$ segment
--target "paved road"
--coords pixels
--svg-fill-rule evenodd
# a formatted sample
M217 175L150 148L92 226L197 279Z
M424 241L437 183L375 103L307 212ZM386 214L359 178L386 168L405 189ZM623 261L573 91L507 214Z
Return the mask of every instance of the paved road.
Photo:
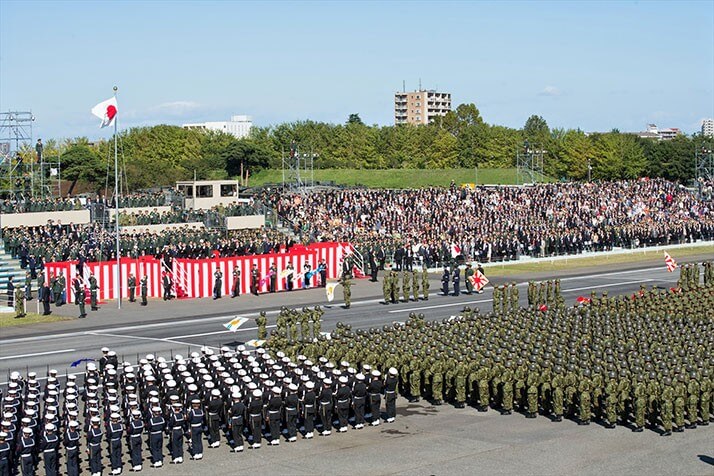
M235 474L237 466L242 471L264 474L468 474L691 474L714 475L714 426L705 427L664 438L651 430L637 435L622 427L608 431L596 424L584 428L570 421L556 424L543 417L528 421L522 415L500 416L496 412L480 413L470 408L460 410L449 406L433 407L425 402L410 404L400 399L397 423L290 444L230 455L225 447L206 451L205 460L156 470L165 475L192 475L202 471L212 474ZM353 308L342 310L340 300L325 307L324 290L318 289L271 296L245 296L235 299L153 302L145 309L127 302L120 311L110 302L87 319L2 330L0 338L0 382L10 369L32 369L44 376L47 366L72 373L69 362L82 357L97 357L99 347L109 346L129 361L150 352L167 357L178 352L185 354L203 345L233 345L256 337L256 329L250 322L233 335L220 326L235 315L255 317L260 309L268 310L271 325L281 305L293 307L320 304L326 308L323 330L332 330L338 321L350 322L355 328L405 320L409 312L422 312L431 320L455 314L465 305L477 306L485 311L491 307L491 289L480 295L452 297L437 296L438 276L433 275L430 300L388 306L380 304L381 284L358 280L353 288ZM595 274L573 272L561 281L566 302L571 305L577 296L589 294L590 290L629 293L639 288L640 283L670 287L678 275L665 272L660 264L650 269L612 269ZM523 302L527 283L519 280ZM73 313L77 309L71 305L64 308Z
M116 350L120 358L132 361L148 353L169 357L177 352L185 355L203 345L218 347L223 345L234 346L255 338L257 333L252 319L234 334L221 326L236 315L254 318L260 310L267 310L270 326L274 326L274 318L282 305L297 307L320 304L326 309L323 319L323 331L331 331L339 320L356 328L367 328L407 319L409 312L423 312L428 319L441 319L457 314L466 304L486 311L491 308L492 290L490 286L480 295L441 296L437 291L439 285L436 274L432 279L430 299L426 301L384 305L381 298L381 284L359 279L353 287L353 306L345 310L340 299L326 305L323 288L273 295L226 297L216 301L209 299L194 300L152 301L146 309L135 303L124 303L122 310L115 309L116 303L106 303L100 311L91 313L87 319L34 326L4 329L0 344L0 384L7 379L7 372L17 369L32 370L45 376L47 368L56 368L60 373L73 372L68 363L84 357L96 358L102 345ZM634 292L642 284L670 287L677 277L659 268L631 269L566 277L561 280L561 289L567 303L572 305L578 295L589 295L591 289L612 294ZM525 304L527 282L519 282L521 301ZM67 305L58 312L76 312L76 306Z

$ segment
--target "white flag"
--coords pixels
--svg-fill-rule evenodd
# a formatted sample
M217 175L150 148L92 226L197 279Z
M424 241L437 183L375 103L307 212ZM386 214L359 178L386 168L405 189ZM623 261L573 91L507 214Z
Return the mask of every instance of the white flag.
M95 106L91 109L92 114L96 116L102 120L100 127L101 128L107 127L113 125L118 111L116 96L109 99L100 103Z

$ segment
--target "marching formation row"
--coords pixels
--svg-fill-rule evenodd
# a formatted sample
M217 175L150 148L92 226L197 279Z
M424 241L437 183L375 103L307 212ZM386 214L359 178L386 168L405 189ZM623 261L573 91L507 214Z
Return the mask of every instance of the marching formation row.
M380 369L366 365L356 368L346 361L336 365L323 357L312 361L303 355L292 359L279 352L273 354L263 349L252 352L239 345L235 352L223 347L218 353L207 347L185 358L179 355L169 361L149 355L134 365L127 362L119 363L115 352L105 348L98 365L90 361L81 380L71 375L62 383L56 371L51 369L43 386L33 372L24 377L13 371L5 396L1 395L3 416L0 422L0 476L13 475L18 467L23 475L34 475L41 460L46 475L58 475L62 458L69 476L79 475L83 470L82 451L87 453L90 474L100 475L107 454L112 474L120 474L125 464L125 448L128 448L130 468L140 472L147 450L153 467L162 467L164 460L164 446L168 444L171 463L182 464L186 448L193 460L202 460L205 442L212 449L226 442L233 452L260 448L264 438L269 445L278 446L281 440L295 442L300 431L304 439L311 439L316 431L328 437L333 429L342 434L350 427L361 430L366 425L378 426L382 420L382 408L386 411L385 422L393 422L396 414L397 370L393 368Z

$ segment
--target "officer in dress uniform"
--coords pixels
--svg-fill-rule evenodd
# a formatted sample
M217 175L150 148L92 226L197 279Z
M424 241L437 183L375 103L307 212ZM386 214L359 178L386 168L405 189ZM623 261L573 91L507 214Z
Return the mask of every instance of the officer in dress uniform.
M276 265L272 262L269 269L269 289L271 293L275 293L277 290L277 285L278 273Z
M222 272L220 269L216 269L214 273L214 278L213 299L215 300L221 298L222 294Z
M449 288L450 274L447 266L444 266L443 273L441 278L442 288L442 293L444 296L448 296L449 292Z
M129 440L130 458L133 471L137 472L142 470L142 438L144 430L144 423L141 417L141 412L137 409L131 410L131 418L128 426Z
M232 271L233 282L232 289L232 293L231 297L234 298L240 295L240 287L241 269L237 264Z
M129 294L129 301L131 302L135 302L136 280L136 278L133 273L130 273L128 277L128 281L127 285Z
M452 278L454 290L454 296L459 296L460 294L460 269L457 264L453 269Z
M98 304L97 297L99 288L98 286L96 277L90 273L89 283L90 289L90 303L92 311L98 311Z
M142 302L141 303L142 307L147 305L148 287L148 277L145 275L141 277L140 284L140 290Z
M188 422L190 430L191 455L191 459L197 460L201 460L203 455L203 443L202 438L205 415L200 406L200 399L196 398L190 401L191 408L188 414Z
M261 279L260 272L257 266L257 264L253 264L253 268L251 270L251 293L255 295L259 295L260 279Z

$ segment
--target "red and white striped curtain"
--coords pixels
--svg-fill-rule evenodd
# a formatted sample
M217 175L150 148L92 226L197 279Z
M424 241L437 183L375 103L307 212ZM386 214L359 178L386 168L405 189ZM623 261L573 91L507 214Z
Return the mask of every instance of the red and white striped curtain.
M281 271L285 269L288 262L292 262L294 269L294 289L301 289L305 280L297 276L303 272L305 263L309 263L313 272L317 268L319 261L324 258L328 266L328 279L336 279L341 271L343 257L352 249L349 243L318 243L305 247L297 245L288 252L236 257L221 257L209 259L175 259L173 266L173 277L175 285L181 287L190 298L212 297L215 269L221 269L223 276L223 294L231 293L233 282L233 269L237 264L241 270L241 295L250 291L250 274L253 264L257 264L264 283L259 291L266 292L269 286L268 275L271 264L275 264L278 274L277 291L287 289L286 278L280 278ZM126 258L120 259L121 273L121 294L123 298L128 297L127 281L130 272L134 274L137 283L136 296L140 294L140 280L145 274L148 279L148 297L159 297L163 296L161 260L148 256L136 259ZM99 299L104 300L115 299L116 261L89 263L85 264L84 278L89 276L87 270L91 271L97 279L99 288ZM77 271L77 261L47 263L45 276L48 281L60 274L64 274L67 285L67 299L70 303L75 298L71 283ZM311 278L311 286L317 285L317 274Z

